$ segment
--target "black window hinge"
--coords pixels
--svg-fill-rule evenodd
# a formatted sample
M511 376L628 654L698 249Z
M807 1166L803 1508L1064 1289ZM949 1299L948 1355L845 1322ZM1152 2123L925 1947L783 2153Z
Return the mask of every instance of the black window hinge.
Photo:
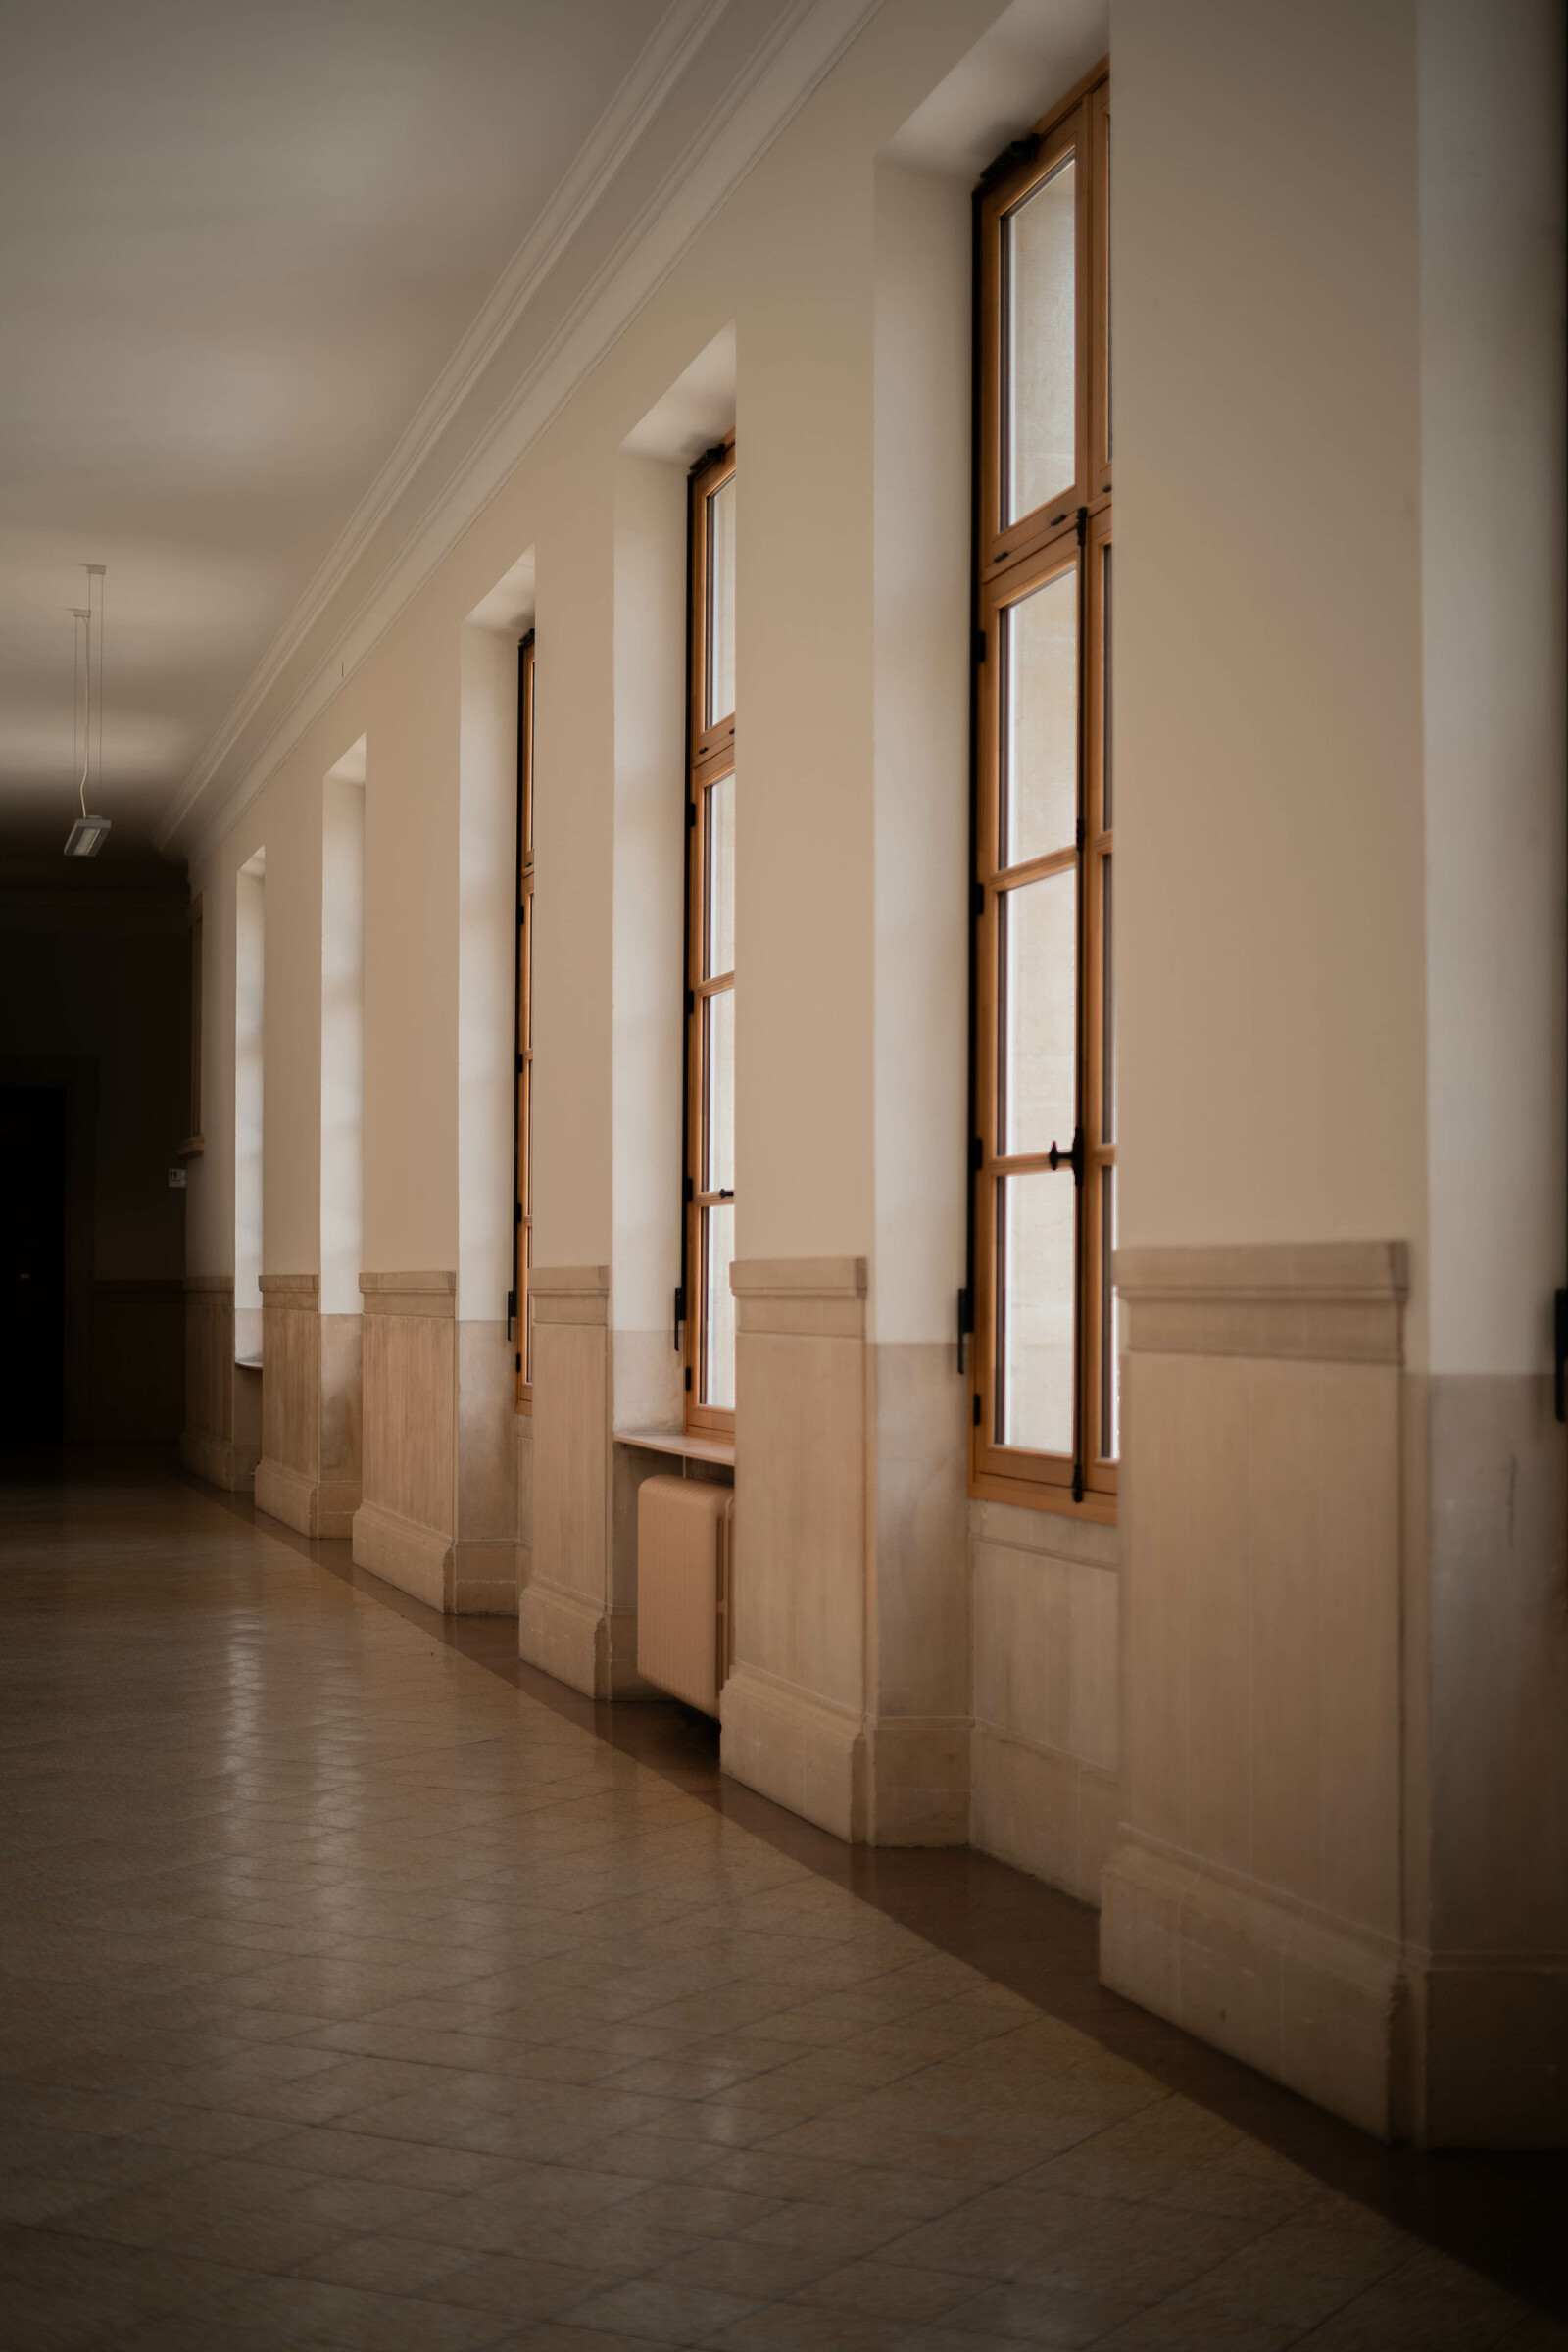
M973 1293L969 1287L959 1288L956 1297L957 1372L961 1376L965 1370L965 1343L974 1330L973 1307Z
M695 1013L696 1000L694 991L688 987L686 994L686 1012L689 1018Z
M521 1202L514 1202L514 1223L519 1226L523 1223L523 1208Z
M515 1056L515 1074L521 1077L525 1068L525 1055L519 1052Z
M681 1344L681 1332L686 1313L685 1293L684 1286L676 1286L673 1295L673 1348L678 1353Z
M1081 853L1085 845L1086 837L1085 824L1083 818L1079 816L1076 826L1076 847Z
M686 1391L690 1391L693 1385L692 1370L690 1366L685 1367L684 1384Z
M1076 512L1076 527L1077 543L1081 549L1085 544L1087 536L1088 507L1080 507Z
M509 1290L506 1295L506 1319L508 1336L511 1337L516 1313L516 1295L514 1290Z
M1081 1503L1084 1498L1085 1487L1083 1472L1081 1465L1075 1461L1072 1484L1072 1497L1075 1503Z
M976 1392L972 1400L972 1426L977 1429L982 1426L982 1402L980 1395Z
M975 632L975 660L977 664L984 664L987 657L987 639L985 630L981 629Z
M697 820L697 812L695 801L689 800L686 805L688 829L695 828Z
M976 1136L971 1139L971 1172L978 1174L983 1167L983 1143L980 1137Z
M685 1202L689 1204L694 1200L694 1183L692 1177L688 1176L683 1179L684 1188L683 1195Z

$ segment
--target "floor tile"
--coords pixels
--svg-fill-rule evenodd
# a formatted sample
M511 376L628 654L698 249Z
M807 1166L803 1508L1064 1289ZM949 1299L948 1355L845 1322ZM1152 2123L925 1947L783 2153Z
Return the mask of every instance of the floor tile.
M807 1824L763 1836L628 1751L637 1722L544 1685L502 1676L329 1563L154 1467L9 1494L0 1597L0 2313L2 2352L273 2352L286 2345L419 2352L570 2352L701 2344L731 2352L975 2352L976 2345L1332 2352L1568 2352L1568 2338L1494 2284L1125 2055L859 1895L849 1883L981 1866L979 1857L820 1855Z

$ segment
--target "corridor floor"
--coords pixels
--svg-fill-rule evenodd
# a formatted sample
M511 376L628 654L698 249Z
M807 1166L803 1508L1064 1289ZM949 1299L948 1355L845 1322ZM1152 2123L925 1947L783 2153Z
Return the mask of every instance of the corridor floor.
M0 2346L7 2352L265 2352L290 2344L403 2352L703 2345L742 2352L974 2352L983 2345L1544 2352L1568 2330L1060 2018L987 1976L186 1483L133 1478L9 1484L0 1498Z

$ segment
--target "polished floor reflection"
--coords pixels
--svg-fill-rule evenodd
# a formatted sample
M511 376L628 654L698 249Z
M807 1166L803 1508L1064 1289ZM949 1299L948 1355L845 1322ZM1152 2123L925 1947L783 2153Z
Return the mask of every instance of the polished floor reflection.
M0 2346L211 2352L329 2344L380 2352L644 2345L969 2352L984 2344L1544 2351L1568 2333L1467 2265L1188 2089L1152 2043L1141 2064L1089 2013L1077 2022L914 1931L921 1866L887 1879L905 1900L870 1899L789 1839L598 1735L591 1710L554 1703L192 1486L150 1468L7 1483L1 1563Z

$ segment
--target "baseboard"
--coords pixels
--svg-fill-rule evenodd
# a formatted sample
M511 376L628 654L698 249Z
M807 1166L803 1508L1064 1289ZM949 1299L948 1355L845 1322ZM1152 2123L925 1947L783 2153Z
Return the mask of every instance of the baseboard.
M968 1838L970 1760L969 1718L882 1718L868 1727L867 1840L878 1846L939 1846L966 1844Z
M599 1688L603 1609L581 1595L553 1585L536 1575L517 1593L519 1653L524 1660L589 1697L610 1695Z
M743 1664L737 1664L720 1693L721 1766L725 1773L845 1840L862 1841L867 1833L867 1744L862 1718Z
M1412 2090L1409 2134L1422 2146L1433 2148L1560 2148L1568 2145L1568 1955L1408 1955L1407 1962Z
M316 1513L317 1523L312 1532L319 1537L343 1540L352 1538L354 1519L363 1502L362 1488L358 1480L320 1483L317 1490Z
M517 1613L518 1565L519 1545L516 1541L460 1539L453 1544L448 1573L448 1607L453 1613L515 1617Z
M255 1473L255 1497L257 1508L311 1538L351 1538L353 1518L363 1499L358 1482L320 1483L300 1470L263 1457Z
M362 1502L352 1521L353 1560L436 1610L447 1608L448 1567L452 1540L440 1531L417 1524L375 1502Z
M1101 1974L1102 1984L1382 2138L1391 2137L1398 2111L1396 2079L1406 2040L1399 1949L1391 1940L1316 1913L1268 1888L1223 1877L1210 1866L1124 1832L1102 1877Z
M982 1850L1096 1907L1100 1906L1102 1875L1115 1838L1119 1788L1115 1777L1102 1768L1007 1733L981 1720L973 1726L969 1841Z
M317 1482L304 1473L264 1456L255 1471L254 1494L258 1510L310 1537L318 1533L316 1525Z
M183 1467L208 1483L232 1493L248 1493L252 1491L260 1453L260 1446L213 1437L208 1433L186 1428L179 1438L179 1457Z

